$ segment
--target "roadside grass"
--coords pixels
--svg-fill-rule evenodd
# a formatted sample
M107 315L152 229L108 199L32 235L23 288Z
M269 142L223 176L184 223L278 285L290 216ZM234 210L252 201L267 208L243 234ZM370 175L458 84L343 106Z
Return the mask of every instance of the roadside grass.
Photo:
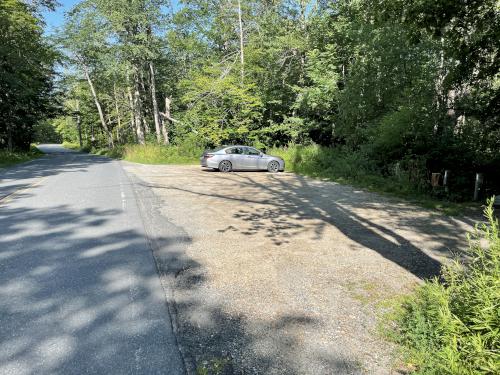
M62 143L62 146L65 148L78 151L82 151L83 147L79 147L81 146L77 143L75 143L67 142L66 141Z
M210 360L206 360L197 366L196 371L196 375L221 375L225 373L230 373L225 370L232 368L230 358L215 358Z
M143 164L195 164L199 162L199 158L205 149L191 145L176 145L166 146L153 144L139 145L134 144L122 145L117 145L114 149L102 148L93 148L87 145L81 147L75 143L64 142L63 146L69 149L96 154Z
M9 166L35 159L43 155L44 154L33 145L30 147L30 151L24 152L20 151L10 152L6 150L0 150L0 168L8 167Z
M145 164L195 164L199 162L199 158L205 149L194 145L178 145L164 146L152 144L148 144L143 146L137 145L128 145L124 146L123 155L123 159L128 161Z
M401 353L399 363L395 365L407 372L420 375L473 375L500 374L500 244L498 220L494 216L491 200L484 212L488 222L476 227L475 231L469 235L469 246L466 256L442 268L441 279L428 280L418 287L411 294L387 301L381 332L388 338L401 346Z
M295 145L282 148L272 148L268 150L269 154L278 156L284 159L286 171L292 172L310 177L323 179L353 186L388 196L402 198L410 202L425 208L436 210L451 216L462 214L466 211L479 208L481 204L474 202L467 202L461 203L435 198L427 190L418 190L409 180L408 175L403 172L398 176L394 175L382 175L369 159L360 152L354 152L339 148L331 148L314 145L305 146Z

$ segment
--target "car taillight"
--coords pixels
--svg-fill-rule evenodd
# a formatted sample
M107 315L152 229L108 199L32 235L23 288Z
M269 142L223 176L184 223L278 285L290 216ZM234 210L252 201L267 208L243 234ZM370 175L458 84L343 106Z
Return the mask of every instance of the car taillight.
M206 154L205 157L206 159L210 158L214 156L213 154Z

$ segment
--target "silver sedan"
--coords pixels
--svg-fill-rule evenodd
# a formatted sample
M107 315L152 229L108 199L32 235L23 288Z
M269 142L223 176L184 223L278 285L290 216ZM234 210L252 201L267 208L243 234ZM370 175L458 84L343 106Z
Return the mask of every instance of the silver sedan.
M284 160L278 157L268 155L252 147L236 145L234 146L227 146L206 152L201 156L200 161L202 167L217 169L223 172L229 172L235 170L265 170L274 173L284 170L285 166Z

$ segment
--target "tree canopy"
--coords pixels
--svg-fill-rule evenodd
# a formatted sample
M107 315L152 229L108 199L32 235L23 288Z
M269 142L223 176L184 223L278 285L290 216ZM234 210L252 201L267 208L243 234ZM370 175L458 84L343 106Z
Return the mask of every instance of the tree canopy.
M53 7L53 2L48 0L33 2L29 5L17 0L3 0L0 4L0 148L18 149L28 149L32 138L33 127L37 122L54 111L54 64L57 57L56 52L43 36L43 25L38 16L38 11L42 6Z
M110 148L126 143L195 144L206 147L230 143L247 143L262 147L312 143L349 150L370 161L381 174L389 174L396 168L419 169L420 175L451 168L468 180L473 172L484 172L494 176L500 162L500 78L499 74L500 10L497 0L450 1L446 0L343 0L331 2L316 0L182 0L174 8L168 0L82 0L66 16L66 21L56 38L59 51L65 55L64 77L61 81L63 115L52 121L66 139ZM2 31L2 113L6 113L0 135L5 146L8 132L15 133L34 122L49 104L54 53L41 34L41 26L34 10L19 1L7 0L0 6ZM25 56L12 51L25 51Z

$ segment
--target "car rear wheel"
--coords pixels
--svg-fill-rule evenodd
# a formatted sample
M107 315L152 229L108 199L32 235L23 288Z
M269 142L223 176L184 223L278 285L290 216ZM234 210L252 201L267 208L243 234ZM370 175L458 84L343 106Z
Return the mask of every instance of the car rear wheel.
M279 172L279 163L277 161L273 160L268 165L268 172L275 173Z
M218 169L222 172L228 173L226 172L231 172L232 168L232 165L230 161L226 160L225 160L221 162L220 161L219 167Z

